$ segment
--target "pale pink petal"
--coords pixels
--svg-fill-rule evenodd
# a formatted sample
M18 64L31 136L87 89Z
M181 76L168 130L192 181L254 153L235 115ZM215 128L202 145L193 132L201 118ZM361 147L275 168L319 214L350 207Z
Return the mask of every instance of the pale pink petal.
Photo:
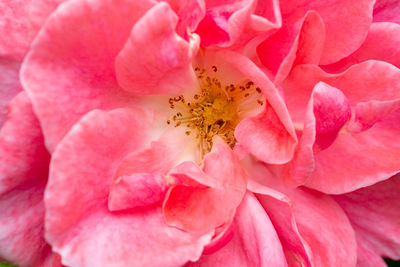
M218 251L209 255L203 255L198 262L188 265L191 266L265 266L287 266L286 261L279 238L267 214L252 193L248 192L245 196L237 211L234 222L234 237L228 244Z
M299 64L319 64L321 56L323 51L325 39L325 26L319 14L314 11L308 11L305 15L299 32L288 54L283 61L278 70L274 80L274 84L281 84L287 76L293 67Z
M358 236L360 236L360 245L364 246L368 248L379 255L395 259L400 259L400 175L397 175L387 180L368 187L362 188L347 194L335 196L335 200L340 204L347 214Z
M28 12L29 10L30 28L31 34L36 35L38 31L39 31L46 21L48 17L60 4L70 0L31 0L29 4L29 7Z
M350 67L352 65L371 59L384 61L392 64L399 68L400 68L400 25L395 23L385 22L381 22L377 23L372 23L366 39L358 50L357 50L349 56L336 63L322 67L327 71L335 73L343 71Z
M377 0L374 7L373 20L377 22L391 22L400 23L400 5L399 1L395 0Z
M201 175L196 177L196 181L204 186L189 184L179 184L172 186L169 190L163 205L164 216L168 224L187 231L200 232L206 232L219 226L229 222L233 217L237 207L240 203L244 195L246 187L245 180L245 175L238 160L231 149L221 139L213 145L212 151L205 156L203 169L204 173L213 178L221 186L214 188L207 186L207 180L204 184L201 179L208 176ZM188 175L196 176L196 172L192 172ZM185 176L183 172L180 176Z
M44 215L43 192L46 184L48 168L50 157L44 146L43 138L38 121L32 111L31 104L25 93L19 93L10 104L10 114L0 132L0 208L1 212L0 221L0 257L10 262L23 266L52 266L46 263L52 256L51 248L44 239Z
M321 64L327 64L335 62L352 53L362 44L367 34L372 18L373 0L353 0L349 1L345 0L331 0L322 2L317 0L310 1L306 0L298 1L284 0L280 2L283 21L283 27L275 34L269 38L258 47L258 53L264 65L275 73L283 60L289 52L292 45L300 28L301 19L307 11L314 10L319 13L326 27L326 40L321 60Z
M256 194L258 198L268 214L282 242L289 263L299 261L306 265L308 255L312 265L317 266L354 266L356 262L356 242L354 232L350 223L344 212L336 202L330 197L315 191L299 188L293 189L289 189L281 184L277 178L269 179L268 173L264 178L264 184L282 193L289 199L285 202L272 196L268 192L264 194L262 185L258 187ZM260 176L269 171L264 167L254 163L245 169L249 172L249 176ZM298 231L302 245L297 242L299 236L293 233L294 229ZM309 251L305 255L304 250Z
M39 116L46 140L47 147L52 151L65 134L80 117L94 108L110 109L131 104L135 100L120 89L117 83L114 71L115 58L128 38L133 25L153 4L146 1L131 1L121 0L115 1L73 0L65 3L54 12L36 39L22 67L21 74L21 79L23 86L32 100L35 112Z
M163 94L176 95L185 92L188 88L195 87L197 83L194 72L191 65L192 58L196 55L199 43L198 38L191 38L190 42L183 39L174 31L178 21L177 16L165 2L161 2L155 6L142 17L135 25L132 30L130 37L116 59L116 71L119 84L126 90L138 94Z
M84 116L71 130L57 147L52 158L52 166L48 185L45 196L46 212L46 236L55 251L59 252L63 259L63 263L70 266L175 266L184 264L188 260L194 261L199 258L205 244L209 242L212 234L202 235L193 235L165 225L160 207L154 206L118 212L110 212L107 205L108 192L116 170L123 159L132 152L148 147L150 142L146 139L145 132L139 131L143 126L152 123L149 117L143 111L130 109L119 109L110 112L94 111Z

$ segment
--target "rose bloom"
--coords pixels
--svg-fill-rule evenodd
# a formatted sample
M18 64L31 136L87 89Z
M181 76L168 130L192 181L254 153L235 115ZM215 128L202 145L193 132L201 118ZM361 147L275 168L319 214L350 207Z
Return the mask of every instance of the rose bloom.
M400 260L400 173L400 43L400 1L346 0L313 1L265 0L220 1L202 0L174 1L134 0L4 0L0 7L0 260L22 266L374 266L386 266L381 256Z

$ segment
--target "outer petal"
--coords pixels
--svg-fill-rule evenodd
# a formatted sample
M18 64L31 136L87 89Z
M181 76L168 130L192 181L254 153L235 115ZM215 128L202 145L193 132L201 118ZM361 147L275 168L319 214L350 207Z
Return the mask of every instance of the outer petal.
M335 73L343 71L355 64L371 59L385 61L394 65L400 69L400 25L395 23L385 22L380 22L378 23L372 23L366 39L359 49L349 56L336 63L330 65L324 66L324 70Z
M327 34L323 53L321 59L321 64L327 64L335 62L355 51L361 45L365 38L369 28L372 17L372 11L374 0L365 0L361 1L355 0L348 1L340 0L331 0L322 2L315 0L311 1L307 0L298 1L286 0L282 0L280 4L284 26L275 34L269 38L258 47L258 53L264 65L275 73L283 59L289 52L300 26L299 22L304 15L309 10L315 10L320 14L325 24Z
M365 246L379 255L395 259L400 259L400 175L397 175L387 180L368 187L363 188L347 194L336 196L335 200L340 204L347 214L360 240L360 245Z
M39 116L44 133L47 147L52 151L71 126L83 115L94 108L111 109L130 104L134 99L122 91L117 84L114 71L114 62L117 55L126 41L135 22L149 9L152 4L146 1L120 1L72 0L64 4L54 12L38 36L22 67L21 74L22 83L28 94L32 100L35 112Z
M391 22L400 23L400 4L398 1L394 0L377 0L374 9L373 19L377 22Z
M233 240L220 250L210 255L203 255L198 262L192 264L189 266L267 266L287 266L286 260L283 252L281 243L269 218L265 211L251 192L248 191L237 211L234 222L235 230Z
M341 90L348 99L351 105L355 106L355 119L349 125L349 131L358 124L369 126L361 129L370 129L360 133L343 131L329 148L318 153L315 159L316 164L315 171L307 182L307 186L317 189L324 192L336 194L346 192L375 183L381 180L386 179L399 171L399 143L391 141L398 138L400 132L398 128L399 114L395 112L400 94L399 86L400 70L387 63L375 61L368 61L354 66L342 74L330 75L313 66L307 65L298 66L284 84L289 109L295 121L301 121L306 105L303 101L312 86L318 81L322 81ZM361 106L374 107L370 110L366 109ZM357 162L357 164L350 164L350 162Z
M283 244L287 258L289 263L298 261L307 266L307 258L302 251L303 248L297 242L295 233L291 235L288 233L293 233L293 229L297 230L302 242L305 247L311 263L314 266L355 266L357 255L357 247L354 232L350 223L340 206L330 197L315 191L299 188L293 189L289 189L281 185L278 178L269 179L268 170L259 163L254 163L246 168L250 176L264 176L263 183L278 191L282 192L288 198L286 203L272 196L268 191L265 194L264 186L260 185L256 189L257 197L267 212ZM291 223L290 221L290 212L293 215ZM291 210L288 215L288 208ZM261 180L260 177L255 180Z
M0 133L0 208L1 212L0 221L0 257L10 262L24 266L51 266L50 262L54 256L50 247L44 239L44 228L43 224L44 216L43 191L46 184L49 160L50 156L45 148L39 124L33 113L30 102L25 93L21 93L10 103L10 114Z
M237 207L240 203L245 193L246 188L245 179L245 175L238 160L231 149L222 140L218 140L213 146L212 151L205 156L203 170L206 175L199 175L192 171L189 175L196 175L197 181L202 186L190 184L179 184L171 187L165 200L163 206L164 214L167 224L178 227L187 231L200 232L207 232L229 222L233 217ZM214 188L207 186L207 180L203 184L202 178L212 177L221 186ZM178 176L183 176L183 173Z
M138 94L163 94L176 95L182 93L186 90L197 85L197 81L191 65L192 58L197 52L199 41L195 36L188 42L180 37L175 31L178 20L177 16L165 2L161 2L155 6L138 21L133 28L129 39L116 59L116 71L119 84L126 90Z
M108 113L103 111L94 111L85 116L68 134L59 145L53 155L49 183L45 193L46 213L46 228L47 238L53 246L62 256L65 265L75 266L174 266L183 264L189 260L197 260L200 256L204 245L209 242L211 235L200 236L188 234L177 229L169 227L164 223L160 207L155 206L123 212L109 212L107 205L107 199L110 186L113 180L113 176L121 160L133 151L143 149L150 143L146 138L146 132L138 131L143 125L152 124L151 119L146 114L139 110L120 109Z

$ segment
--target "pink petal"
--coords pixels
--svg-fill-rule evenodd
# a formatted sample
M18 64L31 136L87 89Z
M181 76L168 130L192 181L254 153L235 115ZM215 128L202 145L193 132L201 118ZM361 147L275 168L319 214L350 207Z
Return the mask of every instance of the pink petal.
M283 21L283 27L275 34L262 43L258 50L259 54L264 65L275 73L286 55L288 54L299 29L299 22L306 12L310 10L314 10L320 14L326 26L326 41L324 47L324 51L321 58L321 64L327 64L335 62L355 51L363 42L367 34L372 17L373 0L352 1L338 0L331 0L322 2L317 0L311 1L308 0L296 1L285 0L280 2Z
M117 83L114 71L114 60L126 41L134 24L152 5L146 1L127 1L123 0L113 1L77 1L73 0L65 3L53 13L37 38L22 67L21 74L22 83L32 100L35 111L39 116L46 140L47 147L52 151L65 134L78 119L90 110L98 108L107 110L131 104L135 100L120 89Z
M328 149L319 152L315 159L315 172L307 181L307 186L328 193L336 194L346 192L375 183L391 176L399 170L399 148L397 142L391 141L397 139L399 134L398 123L399 117L398 113L394 113L400 93L399 83L400 79L400 70L389 64L377 61L368 61L352 67L343 73L332 75L325 73L317 67L309 65L300 65L295 68L289 78L284 83L288 106L294 120L298 123L304 115L306 105L304 97L308 94L317 81L322 81L341 90L348 99L351 106L356 106L355 123L361 122L367 130L374 123L376 124L368 130L358 134L349 132L343 132ZM373 110L362 109L361 101L367 103L372 100L377 101ZM375 143L379 140L379 146ZM358 162L352 165L351 162Z
M166 0L171 7L173 11L177 14L179 18L176 30L178 34L186 39L189 39L188 32L194 32L199 22L204 18L205 14L205 9L206 9L204 0L189 0L185 1L177 0Z
M168 224L187 231L200 232L206 232L230 221L234 215L237 207L240 203L245 192L245 175L238 160L229 146L220 140L214 143L212 151L205 156L203 169L204 173L210 176L221 185L216 188L207 186L208 181L202 182L202 178L207 177L203 175L196 177L196 181L206 186L193 186L193 184L178 184L170 188L163 205L164 216ZM196 172L192 172L188 175L196 175ZM180 174L182 177L185 173Z
M373 16L374 22L391 22L400 23L400 4L398 1L394 0L377 0L374 7L374 12Z
M158 203L163 199L167 188L165 178L160 175L144 173L136 173L129 176L121 176L113 182L110 189L110 193L108 199L108 207L111 211L115 211L138 207L144 207Z
M360 237L360 243L379 255L395 259L400 259L400 175L396 175L389 179L371 186L359 189L353 192L335 197L335 200L340 204L347 214L356 232Z
M293 67L299 64L319 64L321 56L323 51L325 39L325 26L323 20L317 12L311 10L306 13L299 32L288 54L280 65L274 80L274 84L281 84L287 76Z
M31 32L34 36L38 32L45 23L48 17L60 4L70 0L31 0L29 6L29 15Z
M357 266L360 267L387 267L387 265L384 261L381 256L380 256L374 251L370 249L365 247L358 241L357 242L358 246L357 251Z
M216 1L208 0L206 3L206 11L205 16L198 26L196 30L200 37L202 46L218 46L222 47L233 46L237 48L241 47L253 38L261 35L264 37L266 33L281 26L281 22L278 1L271 0L258 2L253 0L231 1Z
M107 205L107 199L114 174L120 163L128 154L148 147L149 143L145 135L146 131L142 132L143 125L151 124L151 117L139 110L129 109L118 109L110 112L94 111L83 117L71 130L57 147L53 155L50 177L45 196L46 212L46 237L53 246L53 249L61 254L65 264L69 266L172 266L181 265L189 260L196 261L200 256L203 248L210 240L212 233L204 235L189 234L167 226L163 219L160 207L155 206L121 212L109 212Z
M10 102L22 89L19 80L19 74L18 76L20 64L19 60L15 60L5 57L0 59L0 129L6 119L8 112L8 107Z
M29 32L30 28L29 26L30 22L28 14L29 0L5 0L0 2L0 56L8 55L21 59L26 53L29 47L29 45L33 37Z
M287 266L286 260L283 252L281 243L267 214L253 194L248 192L245 196L241 204L238 208L234 221L235 229L233 240L220 250L210 255L203 255L198 262L192 264L189 266Z
M30 102L25 93L19 93L10 104L10 114L0 132L0 208L1 212L0 223L0 258L22 266L52 266L47 263L54 256L49 246L44 239L44 228L43 223L44 215L43 192L46 184L49 160L50 156L45 148L39 124L33 113Z
M345 70L352 65L371 59L385 61L394 65L400 69L400 25L388 22L381 22L379 23L372 23L366 39L359 49L357 50L349 56L336 63L329 65L323 67L325 71L337 73Z
M330 197L314 191L306 189L289 189L281 184L278 179L269 179L267 174L264 179L264 184L286 195L286 200L277 198L265 191L261 185L258 186L256 195L268 214L282 242L289 265L293 264L298 261L307 266L308 256L313 266L354 266L356 262L356 242L354 232L350 223L340 206ZM259 163L251 165L246 168L250 176L260 176L269 171Z
M119 84L126 90L138 94L165 94L176 95L182 93L189 88L196 86L197 81L191 65L192 57L196 54L198 47L198 39L194 37L188 42L180 37L175 31L178 20L177 16L171 9L168 4L161 2L155 6L149 11L136 23L131 32L130 37L116 59L116 71Z
M284 126L280 121L277 115L271 106L266 102L266 108L262 113L254 117L250 117L243 120L237 125L235 132L235 136L242 146L243 146L253 155L264 162L274 164L280 164L285 163L291 160L293 156L297 141L288 132Z

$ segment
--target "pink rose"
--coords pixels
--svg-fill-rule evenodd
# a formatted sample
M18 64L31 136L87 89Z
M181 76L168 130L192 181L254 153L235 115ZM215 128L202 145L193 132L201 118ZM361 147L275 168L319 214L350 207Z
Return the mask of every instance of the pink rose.
M36 0L2 3L0 33L10 34L11 38L0 39L1 94L5 96L2 107L11 106L0 133L0 211L0 259L25 266L100 266L230 266L385 266L381 256L400 259L400 145L396 141L400 134L400 59L398 2L372 0L352 1L233 1L71 0L65 1ZM26 90L10 101L22 88Z

